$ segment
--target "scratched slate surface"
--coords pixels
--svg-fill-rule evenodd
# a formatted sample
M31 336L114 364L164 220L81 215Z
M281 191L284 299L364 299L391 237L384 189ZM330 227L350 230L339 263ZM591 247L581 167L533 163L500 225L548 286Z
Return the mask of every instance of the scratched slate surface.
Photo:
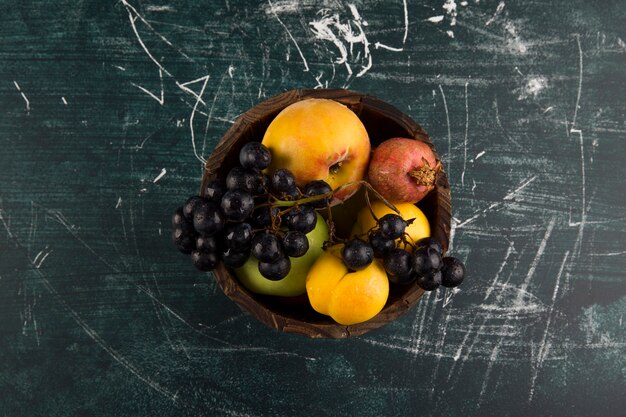
M0 414L8 416L122 416L156 415L259 416L487 416L547 415L556 416L624 415L625 370L626 244L625 176L626 10L618 1L325 1L57 1L0 1L0 378ZM202 163L238 114L263 99L292 88L349 87L392 102L428 129L443 159L452 184L454 224L452 251L466 262L469 278L459 290L430 293L406 317L362 337L344 341L314 340L279 333L258 324L222 294L210 275L199 274L169 243L169 213L198 187Z

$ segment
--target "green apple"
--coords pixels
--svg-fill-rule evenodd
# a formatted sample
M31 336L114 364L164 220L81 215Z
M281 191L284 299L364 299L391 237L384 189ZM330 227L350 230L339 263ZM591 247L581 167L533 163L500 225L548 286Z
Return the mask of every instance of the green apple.
M317 223L315 229L308 233L307 237L309 241L309 249L304 256L297 258L290 258L291 264L291 269L288 275L284 278L278 281L268 280L261 275L258 269L258 260L251 255L248 260L243 266L235 270L237 277L242 284L251 291L260 294L290 297L300 295L306 293L306 279L308 272L312 265L323 252L322 244L329 239L329 230L327 225L321 215L317 214Z

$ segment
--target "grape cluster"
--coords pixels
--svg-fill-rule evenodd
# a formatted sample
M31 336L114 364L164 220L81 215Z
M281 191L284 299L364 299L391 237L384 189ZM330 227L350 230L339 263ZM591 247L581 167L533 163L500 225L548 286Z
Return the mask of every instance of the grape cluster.
M209 180L203 195L190 197L183 206L176 209L172 217L172 239L179 251L191 255L192 262L199 270L208 271L215 269L222 261L226 267L235 268L241 267L252 254L258 261L258 268L261 275L270 280L280 280L288 274L291 268L291 258L304 256L310 247L306 234L315 229L317 222L316 209L327 208L329 199L324 196L331 194L331 188L325 181L314 181L304 186L302 190L297 187L293 173L286 169L279 169L269 176L262 172L271 164L271 152L259 142L251 142L244 145L239 154L240 166L233 167L228 173L223 182L219 179ZM291 202L286 205L277 203Z
M441 285L448 287L456 287L464 280L465 268L462 262L456 258L450 257L442 257L442 248L439 242L433 238L424 238L412 245L404 238L405 230L409 223L400 216L395 214L388 214L377 220L377 227L369 232L367 242L357 237L346 242L342 250L343 261L350 270L361 270L373 262L374 258L383 259L383 265L390 281L395 284L403 285L415 282L423 289L427 291L435 290ZM410 246L414 247L412 253L406 250Z

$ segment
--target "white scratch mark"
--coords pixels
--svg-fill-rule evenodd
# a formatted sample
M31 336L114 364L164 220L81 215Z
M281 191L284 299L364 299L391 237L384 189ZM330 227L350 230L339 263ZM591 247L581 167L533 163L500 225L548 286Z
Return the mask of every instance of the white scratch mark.
M524 294L527 290L531 280L534 275L539 262L545 251L547 243L555 225L556 221L556 217L553 217L547 227L544 236L541 241L539 247L535 256L529 268L525 279L521 286L516 300L514 304L515 306L519 306L523 304L523 298Z
M579 230L577 239L578 251L578 255L579 257L581 252L582 246L582 241L584 232L584 228L586 224L587 219L586 196L586 171L585 167L584 144L583 135L581 130L577 129L571 129L571 133L575 133L579 135L580 143L581 167L581 219L579 223Z
M489 379L493 366L497 359L500 347L503 339L501 337L498 342L494 347L491 353L488 366L484 376L480 394L479 397L478 404L481 405L485 394Z
M576 38L579 54L579 80L577 94L576 102L573 119L572 124L572 129L575 128L581 95L582 88L583 70L583 54L581 45L580 40L580 35L576 33Z
M444 15L440 15L436 16L433 16L427 19L426 20L433 23L439 23L444 20Z
M515 189L511 192L506 195L503 199L504 201L508 201L514 198L519 192L525 188L537 178L537 175L534 176L530 178L529 178L524 181Z
M160 86L161 91L160 92L160 97L157 97L156 95L145 88L131 81L131 85L132 85L137 88L144 92L154 99L162 106L164 105L164 98L163 77L163 72L161 68L159 68Z
M44 254L38 262L37 263L37 256L35 259L33 262L35 268L38 269L39 269L45 260L53 251L52 249ZM43 252L41 252L37 255L38 256Z
M308 64L297 42L287 27L280 18L274 9L274 7L271 1L272 0L268 0L271 10L277 20L284 29L294 44L303 62L304 66L304 72L308 72L309 70Z
M446 157L447 159L446 166L446 170L449 176L452 174L450 169L451 163L451 140L452 142L451 131L449 113L447 104L445 94L441 85L437 85L441 93L445 111L447 127L448 137L448 148Z
M146 5L148 6L145 6L147 12L176 12L176 10L172 7L168 5Z
M21 89L17 81L13 81L16 88L21 95L26 105L26 111L29 112L30 112L30 103L27 97L23 91Z
M450 38L454 38L455 36L454 37L454 32L451 30L447 30L446 33Z
M504 1L501 1L498 5L494 14L485 24L485 26L488 26L495 21L495 20L499 15L502 11L504 9L505 5Z
M193 150L195 156L202 164L206 163L205 159L199 155L198 155L196 147L195 138L194 128L193 123L195 115L200 99L203 95L209 79L209 74L204 77L204 82L199 95L194 106L189 120L189 124L191 133L191 138Z
M442 7L451 18L450 26L455 26L456 24L457 10L457 6L454 0L446 0Z
M118 200L116 204L115 209L117 209L121 206L122 202L122 198L120 197L118 197Z
M113 65L113 67L118 69L122 71L126 71L126 68L122 66L117 65Z
M159 181L162 177L166 175L167 171L164 167L161 171L155 179L154 177L153 183L155 183Z
M542 76L538 76L532 78L528 80L524 87L519 89L520 93L517 100L521 100L529 98L536 98L542 90L546 88L547 84L547 79Z
M486 152L485 150L484 150L480 152L474 157L474 161L475 161L482 157Z
M566 251L558 273L556 279L555 287L553 293L547 319L546 324L535 362L532 368L532 372L529 396L528 401L530 403L534 395L536 381L541 367L545 359L547 352L546 343L550 325L553 317L553 313L556 300L558 293L560 281L567 260L569 255L569 251Z
M234 75L235 67L231 64L230 66L229 64L228 70L228 74L231 79L232 79Z
M402 44L405 45L407 40L408 32L409 25L408 14L407 0L403 0L404 23L404 34Z
M148 189L146 188L142 188L138 191L141 193L145 193L148 192Z
M144 383L165 397L174 402L178 401L176 395L150 378L143 375L137 367L105 342L100 335L89 326L70 306L61 296L44 275L38 269L37 271L43 283L46 288L65 309L86 334L104 350L118 363L121 365L137 378Z
M61 102L62 100L63 104L67 106L68 104L67 99L66 101L65 97L61 97Z
M468 81L465 84L465 109L466 115L465 124L464 147L464 155L463 168L462 172L461 179L462 186L464 186L464 178L466 170L467 158L467 144L468 136L469 118L468 95Z

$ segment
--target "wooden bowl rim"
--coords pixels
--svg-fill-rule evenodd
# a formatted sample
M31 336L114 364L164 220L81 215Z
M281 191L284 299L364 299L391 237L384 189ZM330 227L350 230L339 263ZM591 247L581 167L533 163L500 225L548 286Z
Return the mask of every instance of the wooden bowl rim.
M413 138L428 143L439 158L427 132L416 122L395 107L373 96L345 89L296 89L284 92L259 103L239 116L234 123L224 134L206 162L200 190L201 195L209 179L213 178L232 147L246 130L255 122L280 111L292 103L310 98L328 98L349 106L359 106L358 116L364 108L374 109L384 116L393 120L412 134ZM415 282L404 295L389 305L389 301L380 313L369 321L353 325L341 325L328 318L328 322L314 323L295 319L272 310L255 299L264 297L251 292L241 285L236 277L221 263L213 274L223 293L262 323L283 332L299 334L314 338L345 338L360 335L386 324L402 316L417 302L424 292ZM432 193L436 193L437 201L434 225L431 223L431 234L441 241L445 252L448 246L450 237L451 199L449 184L445 171L442 167L436 180L436 186Z

